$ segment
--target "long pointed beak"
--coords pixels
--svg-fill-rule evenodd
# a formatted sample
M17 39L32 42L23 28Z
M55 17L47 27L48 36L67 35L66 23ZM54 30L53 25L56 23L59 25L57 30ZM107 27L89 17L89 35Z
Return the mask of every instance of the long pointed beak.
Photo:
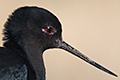
M65 50L73 54L74 55L75 55L88 63L103 71L114 76L119 77L117 75L104 67L92 60L77 50L65 42L63 41L59 47L60 48Z

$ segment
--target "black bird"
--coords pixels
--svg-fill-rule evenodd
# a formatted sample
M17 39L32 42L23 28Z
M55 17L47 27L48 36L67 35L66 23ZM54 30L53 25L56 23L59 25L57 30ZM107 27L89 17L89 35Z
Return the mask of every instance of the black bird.
M45 9L34 6L30 7L28 6L24 6L26 7L21 7L14 11L9 17L7 21L4 26L5 27L3 31L4 36L3 40L4 42L3 46L5 47L0 47L0 80L45 80L45 69L42 55L45 50L51 48L58 48L63 49L75 55L94 66L108 73L117 77L117 75L105 68L100 65L87 57L71 46L62 40L61 34L62 30L61 28L61 24L57 18L57 17L47 10Z

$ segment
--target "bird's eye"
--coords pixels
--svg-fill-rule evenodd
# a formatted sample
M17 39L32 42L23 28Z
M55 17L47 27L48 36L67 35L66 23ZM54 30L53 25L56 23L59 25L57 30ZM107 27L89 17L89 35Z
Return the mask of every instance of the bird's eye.
M44 29L42 29L42 31L50 35L52 35L57 31L52 27L50 26Z
M53 32L53 28L52 27L48 27L44 30L47 31L45 32L49 34Z

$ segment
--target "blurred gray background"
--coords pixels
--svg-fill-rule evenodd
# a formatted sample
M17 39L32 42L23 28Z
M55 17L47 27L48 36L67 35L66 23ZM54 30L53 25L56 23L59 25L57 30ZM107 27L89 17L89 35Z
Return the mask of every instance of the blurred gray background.
M6 21L8 17L13 11L19 7L24 6L37 6L42 7L47 9L53 13L58 17L62 24L63 31L62 35L64 40L69 43L77 49L84 53L91 58L97 62L103 65L114 72L120 76L120 0L0 0L0 45L2 46L3 42L2 41L2 32L3 26ZM52 49L44 52L44 61L46 68L46 79L49 80L120 80L120 77L117 78L107 74L97 69L78 58L65 51L58 49Z

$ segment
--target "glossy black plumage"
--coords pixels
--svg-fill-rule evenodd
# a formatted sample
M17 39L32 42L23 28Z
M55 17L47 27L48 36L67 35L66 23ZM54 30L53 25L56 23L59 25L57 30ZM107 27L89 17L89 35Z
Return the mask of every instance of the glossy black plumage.
M8 20L5 25L4 34L3 32L4 36L3 40L5 41L4 44L4 48L0 50L0 54L4 54L2 55L0 55L1 59L0 63L0 70L2 69L1 67L4 66L5 70L7 66L6 65L9 65L7 70L4 72L9 71L9 67L13 67L12 71L14 72L15 71L13 70L18 68L16 66L20 67L24 66L26 70L24 70L25 72L23 73L27 73L25 77L29 74L28 79L31 80L39 80L35 78L37 73L35 73L33 66L29 60L28 56L27 56L29 53L25 48L27 44L27 48L29 47L31 51L32 52L36 55L38 56L38 55L34 53L39 53L41 57L44 50L54 47L54 45L51 45L53 40L53 38L60 38L61 40L61 25L58 20L53 14L46 10L41 8L35 7L23 7L19 8L12 13L8 19ZM48 35L43 32L42 33L42 28L46 28L48 26L56 26L54 27L58 30L57 34L54 35L56 36L47 37L50 35ZM43 78L45 78L45 68L40 75L42 75L42 78L40 78L40 80L44 80ZM41 62L40 67L41 65L44 69L44 65L42 59L40 59ZM41 52L35 52L37 48L39 48L38 50ZM8 76L13 73L10 73L6 74ZM24 78L21 80L25 80L28 78ZM49 40L50 40L50 43L46 41ZM13 77L12 79L8 78L10 79L8 80L13 80ZM5 59L1 57L6 57ZM7 51L10 50L11 52ZM8 60L9 62L9 63L7 62ZM2 74L1 78L3 76ZM45 44L44 42L45 40ZM40 63L39 61L38 63ZM3 65L4 63L5 65ZM8 52L5 52L6 51ZM19 62L16 62L17 61ZM6 78L7 80L7 77Z
M56 16L55 16L50 12L42 8L34 7L21 7L14 11L10 16L4 27L4 33L3 31L4 36L3 40L5 41L3 45L5 47L0 47L0 80L45 80L45 69L42 55L45 50L51 48L60 48L65 50L77 56L96 67L112 75L117 76L117 75L103 67L78 51L72 47L62 40L61 34L62 30L61 28L61 24L57 18Z

